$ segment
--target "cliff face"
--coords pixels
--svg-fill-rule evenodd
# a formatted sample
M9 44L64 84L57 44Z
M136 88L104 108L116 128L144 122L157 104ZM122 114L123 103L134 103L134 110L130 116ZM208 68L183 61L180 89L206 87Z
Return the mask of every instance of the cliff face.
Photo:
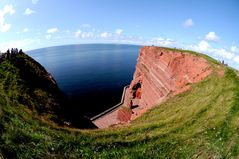
M5 101L0 104L0 111L8 106L13 107L19 111L23 109L34 116L34 117L57 123L62 125L64 121L65 117L63 113L65 105L65 96L58 86L51 74L47 72L45 68L39 63L23 52L16 49L11 49L13 50L6 53L0 54L0 99L5 99Z
M178 94L191 89L191 85L195 83L199 82L204 79L211 74L213 70L211 66L206 59L201 56L197 54L190 53L186 51L173 49L164 48L149 46L140 49L140 50L133 79L128 89L126 90L124 98L124 102L122 106L92 122L100 128L104 128L127 122L133 120L154 106L158 105L165 100ZM218 75L223 77L224 71L219 69Z
M69 112L70 102L65 94L61 91L53 77L42 65L26 54L21 51L14 50L1 54L0 55L0 103L2 98L6 99L3 105L14 106L19 109L25 108L36 117L39 118L56 123L56 124L61 125L74 127L81 128L96 128L89 120L85 118L81 115L77 115L77 121ZM0 113L1 111L1 102L0 104Z
M172 49L168 49L150 46L141 48L140 51L136 66L136 68L133 79L128 90L127 89L124 105L133 109L133 116L130 118L134 118L138 115L144 112L151 107L158 104L167 98L167 97L172 96L190 89L191 88L191 84L196 83L202 80L210 74L212 70L207 61L203 58L196 55L190 54L185 52L175 51Z

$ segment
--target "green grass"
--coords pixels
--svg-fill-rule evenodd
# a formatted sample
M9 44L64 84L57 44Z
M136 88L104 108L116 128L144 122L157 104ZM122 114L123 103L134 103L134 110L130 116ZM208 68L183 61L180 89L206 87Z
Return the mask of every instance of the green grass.
M189 50L185 50L177 48L173 48L163 47L158 47L162 49L163 48L164 49L173 51L178 52L192 54L196 56L202 57L206 59L210 62L217 65L221 63L220 62L205 54L196 52L194 51Z
M59 127L40 120L35 116L23 105L18 105L17 101L12 100L13 96L10 94L15 94L19 93L17 80L19 80L17 75L11 74L7 75L7 69L14 71L14 67L7 62L4 67L0 72L4 72L4 79L1 75L0 96L0 129L0 136L0 152L5 156L9 158L203 158L237 158L239 154L239 79L235 71L229 68L225 68L225 76L219 77L215 72L200 83L193 85L191 90L178 95L155 107L133 122L130 126L118 128L112 128L97 130L81 130ZM8 87L11 87L11 91L6 91L6 82L8 82ZM217 63L211 63L213 66Z

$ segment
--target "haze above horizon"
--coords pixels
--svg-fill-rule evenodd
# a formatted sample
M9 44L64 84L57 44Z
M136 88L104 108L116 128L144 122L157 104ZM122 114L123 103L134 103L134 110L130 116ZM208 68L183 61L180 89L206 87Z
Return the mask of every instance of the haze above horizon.
M61 1L53 0L49 1L45 0L0 0L0 50L5 52L7 48L16 47L21 48L24 50L29 50L51 46L71 44L96 43L105 43L151 45L155 45L167 47L174 47L192 50L207 54L219 60L223 60L231 66L235 68L239 69L239 23L238 19L239 11L239 2L236 0L225 0L221 1L211 0L194 1L186 0L179 1L175 0L163 1L159 1L153 0L149 2L145 0L138 1L134 0L130 1L126 0L117 1L105 0L98 1L80 0L65 0Z

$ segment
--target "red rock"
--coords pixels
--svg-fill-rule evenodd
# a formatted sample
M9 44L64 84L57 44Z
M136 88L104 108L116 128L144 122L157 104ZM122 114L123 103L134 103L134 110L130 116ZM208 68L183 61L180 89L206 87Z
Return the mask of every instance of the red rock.
M122 122L126 122L130 120L132 113L132 112L129 108L123 107L122 108L118 110L117 119Z
M170 50L165 48L153 47L141 47L137 62L133 80L132 81L129 88L128 93L126 93L126 99L124 105L131 107L130 103L133 97L134 98L132 89L134 85L140 82L141 84L141 88L137 89L135 98L139 99L138 103L139 107L133 110L136 114L140 115L141 114L151 107L160 103L170 95L172 96L177 94L188 90L191 88L190 84L196 83L202 80L210 74L212 70L206 59L195 55L184 52ZM135 118L134 114L131 118Z
M136 91L136 97L134 98L139 99L141 98L141 94L142 94L141 88L138 88Z
M124 108L119 108L93 122L100 128L105 128L113 125L125 123L129 121L133 120L139 116L144 113L149 109L159 104L167 99L167 97L172 96L191 89L191 84L196 83L202 80L212 73L212 69L206 59L192 54L181 51L176 51L168 49L158 47L154 47L148 46L140 49L139 57L138 57L135 71L133 79L128 89L126 90L124 100ZM139 107L134 107L131 112L129 108L136 105ZM225 72L218 72L218 75L223 75Z

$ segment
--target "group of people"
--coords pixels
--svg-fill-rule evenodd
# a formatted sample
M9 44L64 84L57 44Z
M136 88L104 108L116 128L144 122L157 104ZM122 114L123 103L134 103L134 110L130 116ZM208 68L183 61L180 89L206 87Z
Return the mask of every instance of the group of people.
M6 53L1 53L0 51L0 59L5 58L10 58L19 53L23 53L22 49L18 50L17 48L11 48L13 49L8 49Z
M221 63L226 66L227 66L229 65L225 63L223 59L222 61L218 61Z
M9 48L7 51L8 54L12 53L10 54L13 54L22 53L22 49L19 50L19 52L17 48L12 48L10 52Z

